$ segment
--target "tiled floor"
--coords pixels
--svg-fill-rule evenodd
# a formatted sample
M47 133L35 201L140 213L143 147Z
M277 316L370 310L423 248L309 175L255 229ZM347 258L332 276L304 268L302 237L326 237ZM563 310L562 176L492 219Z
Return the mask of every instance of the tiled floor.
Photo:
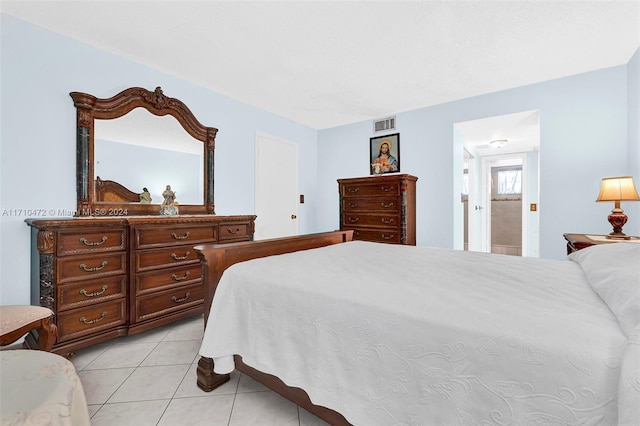
M269 425L288 426L328 425L319 419L239 372L232 373L230 382L207 394L196 386L196 368L199 357L198 352L203 333L203 317L194 317L136 335L116 339L106 343L79 350L73 360L84 388L93 426L107 425L120 426L164 425L171 426L194 425L264 426Z

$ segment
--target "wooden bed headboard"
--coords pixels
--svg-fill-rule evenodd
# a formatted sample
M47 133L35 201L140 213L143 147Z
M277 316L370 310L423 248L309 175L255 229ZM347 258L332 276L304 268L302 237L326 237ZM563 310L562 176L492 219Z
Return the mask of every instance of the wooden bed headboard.
M117 182L110 180L103 180L99 177L96 177L95 183L96 199L99 202L140 202L140 197L139 193L134 192Z

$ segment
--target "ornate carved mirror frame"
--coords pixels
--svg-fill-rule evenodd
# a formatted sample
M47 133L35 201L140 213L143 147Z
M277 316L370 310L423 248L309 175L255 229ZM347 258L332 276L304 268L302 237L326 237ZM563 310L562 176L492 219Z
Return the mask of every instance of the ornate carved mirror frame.
M70 93L77 111L77 216L160 215L159 204L145 204L137 202L109 202L99 201L94 170L94 123L96 119L110 120L124 116L135 108L141 107L157 116L172 115L189 135L203 143L204 161L204 205L179 205L180 214L215 214L214 195L214 151L217 128L203 126L195 117L185 104L178 99L166 97L159 86L152 92L142 88L134 87L125 90L110 98L101 99L89 94L78 92Z

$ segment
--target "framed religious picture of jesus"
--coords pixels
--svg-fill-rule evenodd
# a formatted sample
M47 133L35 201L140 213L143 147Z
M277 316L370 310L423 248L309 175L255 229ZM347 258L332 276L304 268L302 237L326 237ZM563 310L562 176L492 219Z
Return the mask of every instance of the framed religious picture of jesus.
M399 133L370 138L370 174L374 175L378 175L386 173L400 172L400 162Z

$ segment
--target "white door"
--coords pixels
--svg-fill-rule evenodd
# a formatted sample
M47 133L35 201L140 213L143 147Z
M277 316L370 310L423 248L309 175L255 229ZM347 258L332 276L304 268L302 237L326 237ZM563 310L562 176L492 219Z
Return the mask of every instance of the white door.
M298 145L263 133L256 133L255 172L256 179L255 186L256 219L254 239L257 240L298 235L297 219L298 209Z
M481 223L482 247L481 251L486 252L492 252L493 243L492 240L492 228L504 226L502 222L494 220L494 216L492 213L492 185L496 183L492 179L492 170L497 167L512 166L520 166L522 170L521 175L521 205L520 222L518 226L521 230L522 235L520 243L521 255L527 256L527 247L526 240L527 232L526 209L528 197L526 175L527 177L527 157L523 154L513 154L509 155L484 157L482 160L482 202L478 209L479 213L482 217Z

